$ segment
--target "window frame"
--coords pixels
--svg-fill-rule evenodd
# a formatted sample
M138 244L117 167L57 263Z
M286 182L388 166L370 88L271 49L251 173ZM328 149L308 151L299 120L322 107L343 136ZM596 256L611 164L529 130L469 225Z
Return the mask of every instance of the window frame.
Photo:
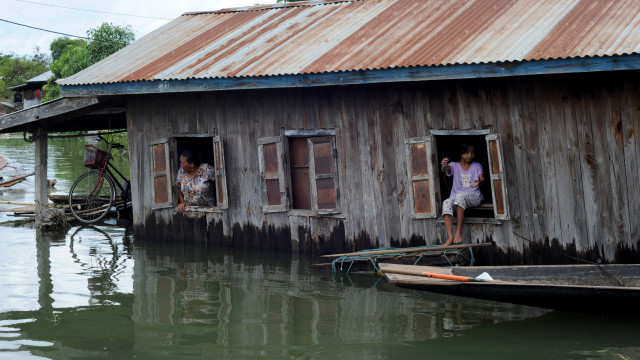
M491 185L493 209L493 217L471 217L465 216L465 222L474 223L502 224L502 220L508 220L509 218L507 190L504 178L504 156L502 152L502 145L499 134L492 133L490 129L470 129L468 130L429 130L430 135L426 136L407 139L407 155L408 163L407 168L409 181L412 181L411 157L410 146L411 141L424 141L430 144L427 151L434 155L437 154L436 142L433 140L435 136L450 135L465 136L484 136L485 141L487 148L487 154L489 166L489 173L484 176L490 181ZM414 187L409 185L411 197L412 219L433 218L438 216L415 214L414 193ZM443 218L441 214L441 202L435 210L440 215L437 219L438 222L444 222ZM435 186L430 186L430 199L435 202ZM432 179L436 177L433 171L433 164L434 160L429 160L428 164L432 166L430 173ZM499 202L496 195L496 189L501 199L501 207L497 203ZM457 220L454 216L454 222Z
M154 205L152 206L152 210L163 209L174 207L173 191L174 187L174 170L173 163L171 156L170 148L172 148L173 139L169 138L164 138L151 142L149 145L150 150L149 152L151 159L149 163L151 164L151 178L153 193ZM156 178L160 177L165 177L167 182L167 201L163 202L157 202L157 189ZM156 146L163 146L164 148L165 171L156 171Z
M216 133L177 133L172 135L172 143L173 153L176 154L176 159L172 162L172 166L175 166L171 176L172 181L171 186L178 191L175 185L178 168L175 164L180 155L178 153L178 138L207 138L211 140L212 154L214 164L208 164L213 166L216 179L214 191L216 192L216 205L211 207L207 206L186 206L184 212L198 212L213 213L220 212L228 208L228 196L226 174L226 169L224 149L224 142L222 137ZM220 191L222 191L223 201L220 201ZM173 207L178 207L174 200ZM221 164L218 164L218 158ZM179 198L176 195L176 200Z
M258 138L258 151L260 168L262 209L263 213L286 212L290 216L321 216L334 217L342 212L338 170L336 129L288 130L282 129L280 136ZM291 165L288 143L289 139L294 137L306 138L309 152L309 173L311 210L292 208L292 192ZM330 141L331 151L331 162L332 174L316 174L315 164L316 160L314 149L314 144ZM334 184L335 208L327 209L320 209L318 203L318 197L317 180L332 178ZM276 144L278 164L278 172L266 173L266 164L264 148L266 144ZM279 180L279 189L281 202L277 205L270 205L266 180Z
M411 219L437 218L437 210L435 198L435 182L433 181L434 175L432 162L433 146L432 136L423 136L419 137L410 138L405 141L408 161L407 162L407 173L409 182L409 186L411 210ZM424 144L425 148L426 174L421 174L415 175L413 172L413 162L412 145L416 144ZM426 181L428 186L427 202L430 210L419 214L416 210L416 193L414 183L420 181Z
M258 151L260 172L261 184L261 189L262 209L263 213L282 212L289 210L287 184L285 180L284 153L283 141L282 136L275 136L271 137L258 138ZM276 152L275 157L277 170L274 172L267 171L267 163L265 159L265 153L264 146L274 144ZM280 203L271 205L269 203L269 195L267 183L268 180L278 180L278 188Z

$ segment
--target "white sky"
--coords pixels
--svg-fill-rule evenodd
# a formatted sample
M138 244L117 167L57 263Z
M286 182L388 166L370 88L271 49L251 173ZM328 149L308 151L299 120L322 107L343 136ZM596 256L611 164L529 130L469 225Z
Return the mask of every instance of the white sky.
M87 30L98 27L104 22L109 22L120 26L131 25L137 39L158 28L171 20L157 19L158 18L174 19L186 12L219 10L225 8L251 6L257 3L272 4L276 0L112 0L0 0L0 19L72 35L85 36ZM50 55L49 44L55 39L63 35L28 28L8 23L0 20L0 54L14 53L18 55L33 55L36 47L40 47L40 52ZM150 17L154 18L133 17L103 13L105 12ZM92 12L68 9L67 8L85 9L98 12Z

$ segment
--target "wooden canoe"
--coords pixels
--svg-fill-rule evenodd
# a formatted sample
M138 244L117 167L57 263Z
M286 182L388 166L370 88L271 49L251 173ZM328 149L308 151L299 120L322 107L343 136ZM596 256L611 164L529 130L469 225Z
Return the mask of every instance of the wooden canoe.
M640 314L640 264L576 265L521 266L444 267L420 266L389 264L378 264L388 281L400 287L466 297L577 312L618 313L631 313ZM427 277L424 273L433 274L454 275L474 279L484 272L488 273L493 280L483 281L458 281Z

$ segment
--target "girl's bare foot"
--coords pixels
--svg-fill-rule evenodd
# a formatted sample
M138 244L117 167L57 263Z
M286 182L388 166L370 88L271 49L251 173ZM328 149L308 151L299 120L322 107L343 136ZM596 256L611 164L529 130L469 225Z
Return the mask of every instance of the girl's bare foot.
M454 239L452 238L448 238L447 241L441 246L449 246L453 243Z
M453 239L453 243L456 244L462 243L462 239L463 241L461 234L456 234L455 238Z

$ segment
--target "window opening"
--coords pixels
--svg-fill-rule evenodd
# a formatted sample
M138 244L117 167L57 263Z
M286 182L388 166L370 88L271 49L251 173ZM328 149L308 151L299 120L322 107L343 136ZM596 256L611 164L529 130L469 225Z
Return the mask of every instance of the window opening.
M173 183L175 184L177 172L180 168L180 156L185 150L189 150L194 154L200 154L202 163L205 163L213 167L215 174L213 179L208 181L209 192L213 198L214 207L225 208L229 205L226 194L226 187L224 161L223 145L219 136L175 136L176 156L176 174L172 175ZM187 210L198 211L203 209L199 207L187 207Z
M448 198L451 192L453 177L446 176L440 169L439 163L444 157L448 157L451 162L460 162L459 146L463 142L474 146L475 157L473 161L481 163L486 181L479 186L484 199L482 203L479 207L467 209L465 212L465 217L494 218L494 213L491 184L489 180L489 158L487 153L487 149L485 135L435 135L437 160L438 167L435 169L439 172L440 184L441 202Z
M288 137L289 160L291 179L291 192L292 208L302 210L311 210L311 190L309 172L309 147L307 138L301 137Z

